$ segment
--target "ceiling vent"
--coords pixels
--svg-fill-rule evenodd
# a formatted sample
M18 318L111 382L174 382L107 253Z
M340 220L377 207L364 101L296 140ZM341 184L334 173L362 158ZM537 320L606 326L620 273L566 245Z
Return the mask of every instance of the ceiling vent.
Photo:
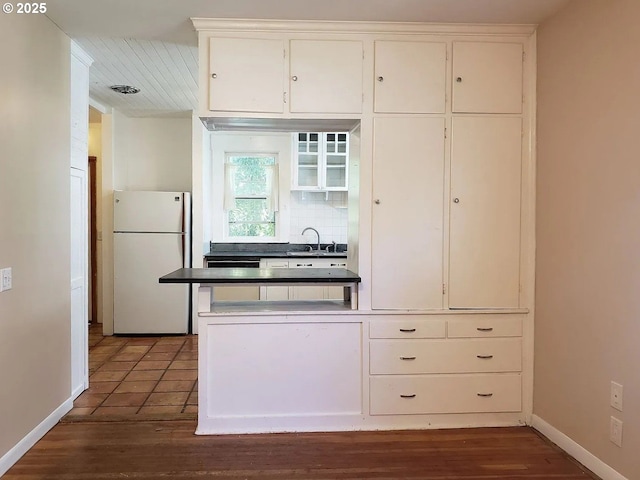
M109 88L116 92L123 94L135 94L141 91L140 90L139 88L127 85L113 85L109 87Z

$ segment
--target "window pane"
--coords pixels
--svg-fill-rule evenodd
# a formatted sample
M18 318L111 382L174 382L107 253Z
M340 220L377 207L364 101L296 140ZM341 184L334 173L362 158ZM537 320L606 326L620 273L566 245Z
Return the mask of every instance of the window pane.
M275 164L275 157L270 157L231 156L228 161L238 167L234 176L234 189L237 196L266 195L268 191L266 172L264 166Z
M229 236L258 237L275 237L275 213L268 210L267 200L264 198L236 198L236 209L229 212Z
M229 224L229 237L275 237L275 223L271 223L267 224Z
M252 222L250 223L265 222L275 222L275 216L274 212L269 212L266 198L236 198L236 208L229 212L229 222L233 223Z

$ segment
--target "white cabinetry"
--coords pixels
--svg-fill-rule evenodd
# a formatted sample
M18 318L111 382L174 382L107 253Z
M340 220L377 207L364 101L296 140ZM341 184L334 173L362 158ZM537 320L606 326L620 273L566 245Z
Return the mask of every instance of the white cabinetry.
M520 278L520 248L521 152L522 120L518 117L463 117L453 117L451 172L449 303L450 308L517 308L519 304Z
M522 342L519 334L522 330L523 315L457 315L444 318L429 318L425 316L398 316L386 319L372 318L370 322L370 415L505 412L519 412L522 407ZM449 334L445 336L447 326Z
M445 113L447 47L446 43L397 41L375 41L375 69L374 112L379 113Z
M302 286L266 286L260 287L260 300L276 301L295 300L334 300L339 301L344 300L344 288L340 286L329 286L315 285L311 286L306 285ZM346 259L340 258L299 258L290 260L276 259L262 259L259 268L347 268Z
M328 133L310 132L294 134L294 147L292 185L292 190L315 191L347 191L348 183L349 135L345 132L332 132Z
M300 113L362 113L362 75L363 45L362 41L339 40L292 40L290 44L290 111Z
M220 37L216 36L208 39L208 98L207 107L209 111L218 111L277 114L288 113L362 113L362 79L363 41L337 40L288 40L284 38L256 38Z
M289 286L264 286L260 288L260 300L275 301L282 301L289 300ZM260 268L289 268L289 263L287 260L277 259L262 259L260 262Z
M344 300L344 291L343 287L322 286L291 286L289 292L289 297L293 300ZM314 259L312 260L302 259L289 260L289 268L347 268L346 260L339 258L326 258L322 259Z
M453 113L509 113L518 114L522 113L523 99L523 47L521 43L512 43L468 42L453 42Z
M254 431L259 428L273 430L305 430L305 423L299 418L309 416L319 417L360 414L362 410L361 327L360 323L341 323L311 322L307 318L288 324L285 316L274 323L258 323L265 320L258 317L252 323L208 324L200 335L202 358L200 373L200 420L212 421L214 429L225 431L226 422L234 422L234 431ZM242 428L244 422L255 426Z
M414 310L443 308L443 220L445 122L443 118L377 117L374 123L373 195L374 201L372 217L372 308L377 309L407 309Z
M283 40L214 37L209 40L209 111L226 111L280 113L284 112L285 44Z

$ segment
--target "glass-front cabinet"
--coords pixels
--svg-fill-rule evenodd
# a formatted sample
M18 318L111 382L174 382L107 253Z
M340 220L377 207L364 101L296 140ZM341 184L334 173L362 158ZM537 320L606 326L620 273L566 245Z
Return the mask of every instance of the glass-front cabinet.
M294 133L293 185L292 190L317 191L346 191L348 183L348 163L349 143L348 132L330 132L326 133L312 132Z

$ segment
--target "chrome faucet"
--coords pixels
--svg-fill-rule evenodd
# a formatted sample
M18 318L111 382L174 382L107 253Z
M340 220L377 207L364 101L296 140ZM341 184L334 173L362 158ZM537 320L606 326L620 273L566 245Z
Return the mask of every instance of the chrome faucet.
M320 236L318 231L314 228L310 227L306 227L302 232L302 235L304 235L306 231L311 230L315 232L317 236L317 251L320 252Z

